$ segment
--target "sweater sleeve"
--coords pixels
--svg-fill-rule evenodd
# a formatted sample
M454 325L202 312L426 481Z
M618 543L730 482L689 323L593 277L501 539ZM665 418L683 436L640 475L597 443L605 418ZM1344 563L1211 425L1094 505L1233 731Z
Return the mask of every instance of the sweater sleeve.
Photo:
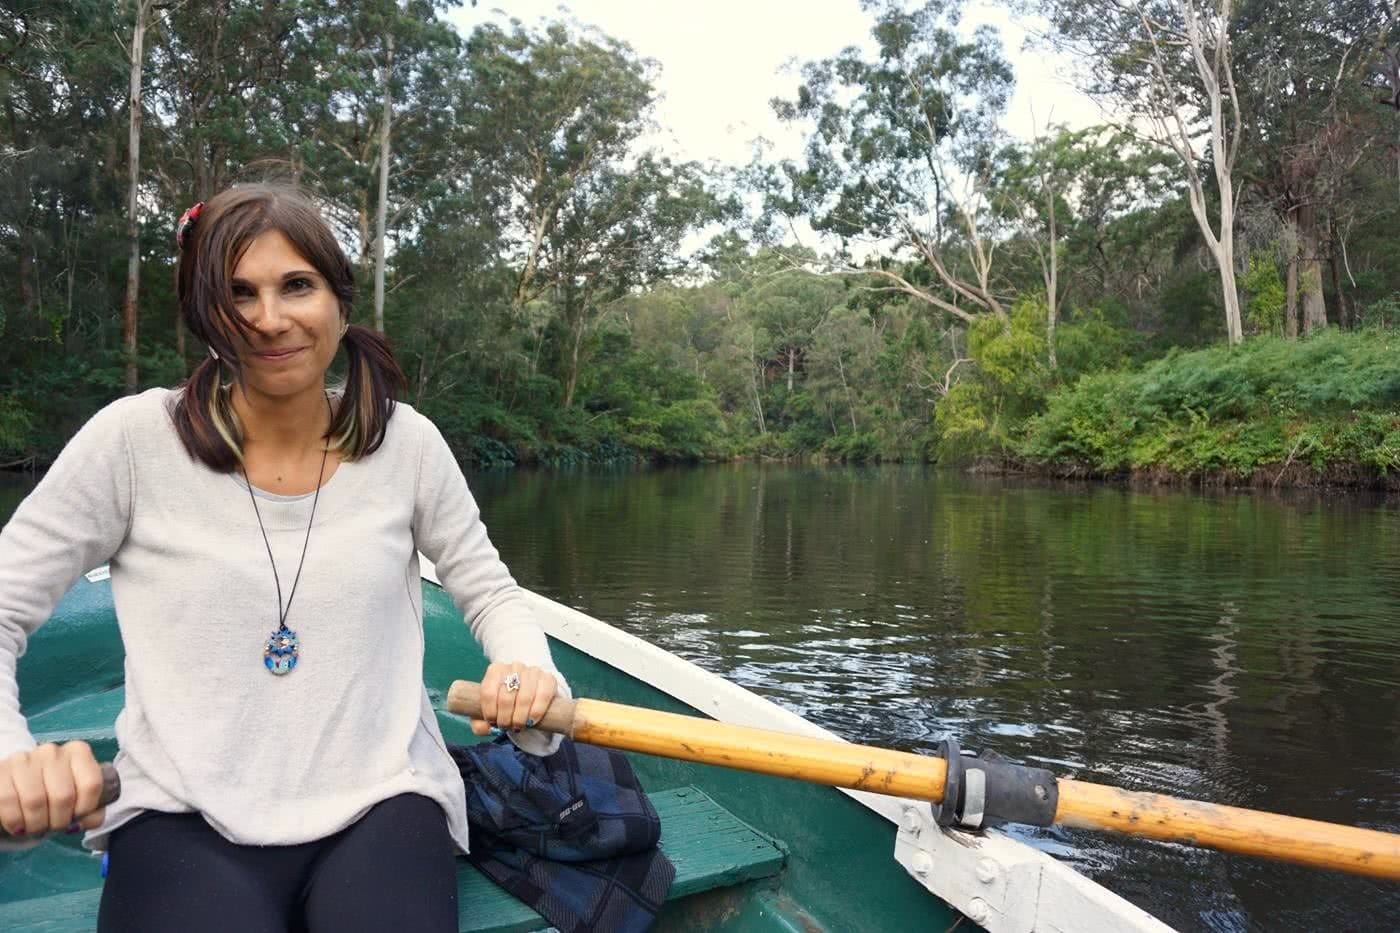
M439 580L454 601L486 655L492 662L517 662L554 672L560 696L571 697L571 691L553 662L544 633L537 624L521 590L490 541L478 508L455 457L435 424L420 415L423 427L414 513L414 535L416 548L434 563ZM549 755L558 748L562 738L527 729L511 737L522 750L537 755Z
M17 662L26 649L29 636L47 620L61 599L81 574L110 560L130 530L134 476L125 430L123 398L95 414L66 445L38 485L26 497L0 533L0 759L35 746L21 709L16 676Z

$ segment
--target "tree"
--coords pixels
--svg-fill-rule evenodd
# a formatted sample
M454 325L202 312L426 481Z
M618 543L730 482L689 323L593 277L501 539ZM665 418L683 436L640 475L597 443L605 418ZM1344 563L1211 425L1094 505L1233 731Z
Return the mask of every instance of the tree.
M1141 121L1153 141L1174 151L1184 168L1191 211L1219 270L1228 341L1234 345L1244 337L1235 275L1236 164L1242 142L1243 118L1234 77L1230 33L1234 0L1153 0L1141 3L1119 0L1044 0L1044 9L1058 31L1057 40L1087 64L1086 91L1110 100L1130 121ZM1215 201L1216 218L1210 216L1212 195Z
M119 248L126 236L127 116L122 103L127 96L129 61L119 40L132 26L119 5L91 0L33 1L0 8L0 277L11 285L0 298L0 397L10 397L9 411L28 412L30 451L46 454L66 438L66 430L126 384L120 313L126 268Z
M880 333L867 310L843 304L835 306L815 330L808 355L809 369L808 387L819 395L828 413L833 435L841 433L837 428L835 412L844 405L852 435L862 432L860 416L864 406L862 397L867 388L874 388L875 380L873 368L883 345Z
M374 327L382 333L384 329L385 246L387 218L388 188L391 159L391 130L393 114L393 101L391 77L393 67L394 37L392 32L387 32L384 39L384 55L381 67L381 84L383 100L379 131L378 182L374 254Z
M758 347L765 362L778 362L784 375L789 396L794 392L798 364L804 361L817 331L830 313L844 298L844 286L834 279L812 277L796 269L776 270L757 282L741 299L741 309L753 319L759 339ZM769 262L779 257L770 254Z
M443 137L442 121L450 121L451 78L445 76L457 69L459 42L450 28L436 18L438 11L459 5L460 0L376 0L333 9L332 28L355 52L339 60L338 79L321 107L328 139L347 160L334 189L348 196L348 206L356 215L361 260L372 250L374 328L383 332L389 230L403 222L417 204L415 196L427 182L424 176L432 172L446 178L453 172L442 156L461 150L454 139ZM368 226L368 187L361 178L368 172L374 174L374 221L372 234ZM415 148L410 141L425 135L435 136L439 146ZM390 190L393 177L399 177L396 211L390 214ZM395 132L396 119L405 123ZM404 145L394 146L396 136Z
M135 20L129 52L130 67L129 72L128 190L127 209L128 263L127 280L122 309L122 340L126 358L125 382L127 394L134 394L137 387L137 305L139 292L140 246L138 207L140 180L140 145L142 74L145 35L149 17L156 5L153 0L135 0Z
M1107 255L1108 226L1135 209L1158 207L1163 201L1163 171L1168 155L1155 146L1143 148L1130 135L1101 126L1073 132L1060 127L1025 144L1012 144L1000 152L994 186L996 201L1013 223L1016 236L1013 246L1024 244L1033 256L1042 286L1047 314L1046 346L1050 369L1057 368L1055 334L1067 292L1067 260L1073 247L1076 261L1097 266L1100 276L1095 289L1084 296L1087 304L1099 296L1095 292L1107 288L1111 262Z
M1328 323L1322 265L1340 252L1340 231L1333 236L1334 219L1356 209L1342 197L1358 164L1372 151L1385 131L1367 83L1394 26L1395 6L1383 0L1306 0L1281 6L1256 0L1242 0L1231 31L1237 64L1252 77L1240 90L1248 141L1243 172L1284 228L1280 239L1286 249L1286 329L1289 336L1312 332Z
M634 140L642 133L655 94L648 76L649 63L637 59L628 45L607 37L574 37L564 24L551 24L541 32L531 32L517 23L510 33L490 23L477 28L467 42L464 68L471 89L470 108L463 113L471 148L489 172L489 185L502 192L495 206L502 216L507 253L519 268L511 305L523 316L527 304L542 294L554 277L541 274L547 240L558 225L567 200L595 174L624 160Z
M817 233L838 237L844 249L853 240L889 245L892 259L859 267L880 283L876 288L903 293L966 323L987 312L1004 319L1006 313L991 276L998 241L988 226L992 219L987 182L997 123L1014 82L995 31L983 26L967 42L954 31L957 5L933 0L910 12L897 2L881 3L872 32L880 51L869 61L853 46L834 58L804 65L796 99L772 102L781 121L810 126L804 161L757 167L753 177L766 194L768 219L805 217ZM820 270L845 274L859 268L849 261L819 265ZM905 271L900 259L926 268L926 281Z
M626 169L606 164L580 178L562 207L548 237L542 268L552 286L565 334L561 356L565 409L574 405L584 341L607 307L635 289L653 286L677 274L683 266L679 258L681 239L694 228L722 217L727 207L707 190L703 173L696 163L675 164L647 153Z

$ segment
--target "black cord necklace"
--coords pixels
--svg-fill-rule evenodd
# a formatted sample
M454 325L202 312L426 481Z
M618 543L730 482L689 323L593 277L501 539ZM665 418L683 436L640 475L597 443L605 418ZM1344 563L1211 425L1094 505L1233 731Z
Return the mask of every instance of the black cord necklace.
M251 481L245 467L243 471L245 480L272 568L277 589L279 626L265 642L263 655L265 666L273 675L283 675L288 673L296 666L299 655L299 641L296 632L287 628L286 622L304 562L330 445L325 445L311 511L298 568L284 609L276 564L257 504ZM330 411L331 405L328 395L326 401Z

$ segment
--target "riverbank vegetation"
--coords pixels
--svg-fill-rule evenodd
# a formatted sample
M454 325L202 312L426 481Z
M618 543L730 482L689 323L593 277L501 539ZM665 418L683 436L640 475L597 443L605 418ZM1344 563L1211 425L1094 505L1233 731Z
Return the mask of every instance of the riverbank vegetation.
M84 417L123 392L178 383L200 352L178 327L171 289L174 221L185 207L243 179L286 178L312 189L336 227L361 279L360 321L389 335L411 379L407 400L434 416L463 460L480 466L738 458L936 461L1079 475L1140 475L1231 482L1386 482L1399 466L1394 328L1400 325L1400 70L1400 28L1389 5L1365 0L1304 0L1285 9L1264 0L1159 0L1128 9L1106 0L1034 2L1042 45L1081 65L1080 86L1103 103L1111 124L1074 130L1047 122L1026 139L1005 129L1017 75L1000 37L957 3L866 2L872 32L861 44L803 65L773 114L806 140L799 156L782 159L760 144L748 166L701 165L647 146L660 65L619 41L571 22L454 24L452 0L156 3L151 0L27 0L0 10L0 280L0 464L48 462Z

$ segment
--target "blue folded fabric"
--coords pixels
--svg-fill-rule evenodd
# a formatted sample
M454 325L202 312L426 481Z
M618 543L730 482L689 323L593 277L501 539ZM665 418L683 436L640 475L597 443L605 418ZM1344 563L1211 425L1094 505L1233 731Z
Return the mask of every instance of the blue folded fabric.
M565 739L558 751L548 757L529 756L504 737L471 746L448 745L464 780L471 840L469 861L496 883L540 913L562 933L642 933L651 926L675 876L675 868L657 847L661 831L660 818L622 753Z

